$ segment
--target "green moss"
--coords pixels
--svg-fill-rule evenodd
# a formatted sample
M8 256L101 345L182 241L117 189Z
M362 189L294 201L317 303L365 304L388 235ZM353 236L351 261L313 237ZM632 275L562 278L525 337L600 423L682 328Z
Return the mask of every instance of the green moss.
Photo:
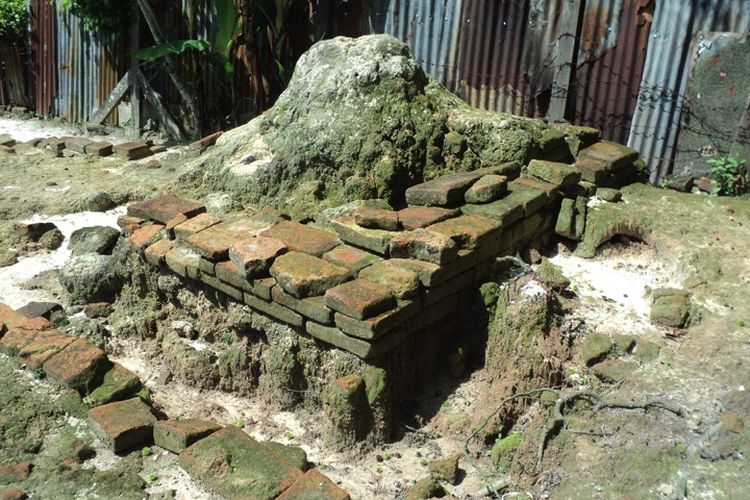
M504 438L499 438L494 444L491 450L491 461L501 470L507 470L510 466L513 460L513 456L523 440L523 435L517 432L516 433L512 433Z
M569 287L571 283L569 279L563 275L561 268L551 263L547 258L543 258L542 263L537 267L535 271L542 281L559 290L563 290Z
M602 334L596 333L591 333L586 336L581 346L580 351L582 360L587 366L591 366L597 362L603 360L608 354L612 352L614 345L610 338Z

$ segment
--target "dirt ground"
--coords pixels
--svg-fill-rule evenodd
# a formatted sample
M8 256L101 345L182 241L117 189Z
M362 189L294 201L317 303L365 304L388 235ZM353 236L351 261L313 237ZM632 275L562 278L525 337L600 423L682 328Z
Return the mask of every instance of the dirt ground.
M311 410L280 412L249 399L219 391L202 391L174 381L165 387L159 380L160 370L140 344L131 339L112 339L112 358L138 374L152 392L154 403L172 416L209 417L221 423L245 422L245 429L255 437L301 446L322 471L350 492L352 498L398 498L408 485L428 474L427 460L461 454L462 482L444 487L454 498L465 498L502 478L509 477L504 499L526 494L528 498L742 498L748 496L750 440L750 255L750 201L679 193L634 184L624 190L624 202L591 207L589 222L621 229L599 233L616 237L587 260L559 244L550 257L571 281L572 307L564 321L577 324L572 341L576 354L589 334L630 335L641 345L658 345L658 354L647 357L636 351L618 357L627 368L614 381L604 382L576 356L566 364L563 391L591 390L608 401L636 403L658 400L681 411L682 417L658 407L644 410L596 409L580 402L567 408L565 424L547 440L542 471L536 475L522 465L534 456L549 408L536 403L514 428L524 434L522 444L509 470L498 470L489 459L491 443L479 455L463 456L466 428L449 422L464 422L480 409L476 406L487 386L485 370L478 369L461 380L440 380L412 412L434 417L398 422L401 439L361 456L329 451L319 438L320 416ZM31 218L68 220L66 235L76 227L101 223L93 214L84 214L89 198L104 190L120 205L169 188L179 194L204 200L222 199L180 179L186 168L178 150L159 157L160 168L146 168L146 161L126 163L116 159L49 158L39 153L0 156L0 253L16 249L11 225ZM115 470L140 477L142 484L133 490L157 495L173 489L177 498L212 498L176 467L175 456L158 450L147 457L118 458L97 446L97 458L81 465L96 470ZM40 426L48 432L81 432L76 421L47 409L55 390L13 369L9 359L0 355L0 394L11 403L17 396L5 392L17 382L41 406L28 412L45 416ZM44 290L24 291L24 281L35 273L60 266L66 256L39 251L0 271L0 301L16 306L25 299L55 298ZM691 293L697 320L687 328L678 330L653 325L650 319L650 290L661 287L683 287ZM85 475L68 476L75 486L63 491L91 492L86 498L112 498L111 492L94 491ZM0 454L4 462L28 458L28 450L5 450ZM604 238L594 235L581 246L597 248ZM616 236L626 226L631 239ZM14 274L25 265L23 280ZM420 411L428 407L440 409L436 412ZM96 447L93 437L82 435Z

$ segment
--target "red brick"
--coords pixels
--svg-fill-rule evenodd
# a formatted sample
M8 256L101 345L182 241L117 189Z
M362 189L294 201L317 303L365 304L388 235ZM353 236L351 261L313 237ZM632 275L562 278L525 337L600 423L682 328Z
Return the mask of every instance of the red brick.
M420 307L418 301L411 301L407 300L399 302L397 307L368 319L360 320L338 312L334 314L334 320L336 325L345 333L354 337L369 340L377 339L396 330L403 325L409 318L419 314Z
M409 207L398 211L399 219L405 229L412 230L426 227L435 223L440 222L449 218L459 215L458 210L433 207Z
M166 264L172 271L181 276L188 278L197 279L199 275L199 266L200 256L195 252L188 248L176 246L165 254L165 260Z
M332 324L333 320L333 311L327 307L325 297L321 296L298 299L288 294L279 286L274 286L271 293L273 301L319 323L326 324Z
M189 419L184 420L169 420L156 422L154 429L154 444L175 453L180 453L185 449L194 443L221 429L221 426L213 422L203 420Z
M47 330L39 332L27 343L18 351L17 355L26 362L29 368L35 369L41 366L50 358L74 342L77 338L69 336L58 330Z
M143 249L158 241L161 237L161 233L165 226L161 224L149 224L138 229L129 236L128 241L130 242L131 246L137 249Z
M609 174L610 169L606 162L593 159L578 159L575 164L575 167L581 171L581 178L582 180L594 183L601 186L606 181Z
M262 236L273 238L280 240L291 250L304 253L319 257L341 243L337 235L330 232L315 228L292 221L284 221L261 233Z
M473 173L468 172L464 173L452 174L442 176L409 188L405 192L406 200L409 205L430 206L450 206L457 205L463 202L464 194L479 177Z
M242 274L237 266L231 261L226 261L215 264L215 275L222 281L236 287L247 291L251 291L251 285L249 279Z
M156 421L149 407L139 398L134 398L129 400L106 404L89 410L89 419L96 434L111 447L115 453L121 453L142 447L151 443L153 439L153 427Z
M280 495L276 500L304 500L308 499L327 500L350 500L349 494L316 469L313 469L308 471L291 486Z
M205 212L205 206L196 202L184 199L176 196L170 193L159 197L141 202L134 203L128 206L127 211L128 215L157 221L165 224L178 215L183 215L187 217L192 217Z
M332 221L331 224L342 240L352 245L357 246L381 255L388 255L391 240L397 232L366 228L357 225L353 217L349 216L343 216Z
M345 267L355 274L362 269L377 262L382 261L382 258L378 256L348 245L340 245L323 255L323 259L337 265Z
M400 225L398 213L391 210L379 209L379 208L363 206L356 209L354 216L356 224L362 227L374 229L379 229L393 231L399 230Z
M235 265L245 276L250 278L267 276L270 268L275 258L287 251L287 246L280 240L261 236L233 243L230 247L228 251L229 258Z
M441 234L450 238L454 241L459 248L466 249L473 249L481 246L497 244L501 233L501 224L489 218L477 215L471 215L467 216L462 216L445 221L429 226L426 230Z
M166 254L173 248L173 242L168 240L162 239L151 245L144 251L146 260L153 265L157 266L164 262Z
M77 339L63 350L50 358L43 366L45 373L51 378L83 394L91 391L96 387L111 364L103 351L83 339Z
M467 190L464 197L466 203L486 203L494 201L505 195L507 191L507 177L498 175L486 175L478 180Z
M117 221L117 225L122 228L133 225L140 225L145 224L146 220L141 218L127 215L119 215Z
M356 279L329 289L325 293L327 307L357 319L367 319L397 306L395 298L388 288L372 281L361 279Z
M348 279L350 275L349 269L332 264L322 259L303 253L292 251L276 258L270 272L286 292L298 298L322 295L327 289L342 283Z
M419 275L415 272L386 260L372 265L360 271L359 277L365 279L381 284L391 291L398 299L410 298L418 294L420 289L420 282Z
M450 237L423 229L417 229L417 230L400 233L392 239L391 244L390 253L392 257L401 258L413 258L430 262L441 265L448 263L456 258L458 247Z
M176 239L182 239L188 236L199 232L215 225L221 223L221 219L213 215L206 213L202 213L175 226L174 231Z
M150 146L146 141L137 141L135 142L129 142L120 144L113 146L113 151L118 156L130 160L137 160L151 155Z
M209 227L209 228L189 236L185 240L185 244L202 256L215 261L227 260L228 256L228 251L230 246L237 242L237 235L229 231L220 225Z

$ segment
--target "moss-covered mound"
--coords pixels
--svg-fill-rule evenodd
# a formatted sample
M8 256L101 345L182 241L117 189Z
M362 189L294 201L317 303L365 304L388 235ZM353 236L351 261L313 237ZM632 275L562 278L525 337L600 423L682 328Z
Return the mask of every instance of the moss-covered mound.
M300 58L289 86L271 110L245 125L225 133L214 148L201 158L197 171L209 188L229 190L242 202L268 203L299 217L315 215L321 208L357 199L384 198L395 204L402 202L404 188L445 171L461 171L512 160L527 161L536 151L546 124L541 120L521 118L472 108L428 77L403 43L388 35L372 35L353 39L340 37L318 43Z

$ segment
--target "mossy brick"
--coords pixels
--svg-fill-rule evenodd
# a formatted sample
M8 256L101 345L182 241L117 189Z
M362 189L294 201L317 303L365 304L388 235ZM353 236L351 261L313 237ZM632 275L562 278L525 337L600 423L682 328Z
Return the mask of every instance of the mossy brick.
M361 206L356 209L354 213L355 223L361 227L391 231L397 231L400 227L398 213L394 211L367 206Z
M167 267L180 276L187 278L197 279L199 275L199 267L200 255L191 249L181 246L175 246L165 254L165 260Z
M306 455L302 449L270 442L260 443L235 426L227 426L190 446L178 455L180 464L191 474L199 479L210 489L220 495L229 499L267 499L276 498L300 478L307 467Z
M656 343L648 341L643 342L638 342L633 350L632 354L638 361L642 363L649 362L653 361L657 359L660 353L660 346Z
M504 227L506 227L524 216L524 202L519 200L521 195L517 195L485 204L468 204L461 207L461 212L465 215L478 215L487 217L498 222Z
M563 273L561 268L552 263L546 258L542 258L542 261L535 270L536 273L543 282L554 289L561 291L566 289L570 286L571 282Z
M684 290L672 288L655 289L652 293L652 300L650 316L652 322L665 326L675 328L682 328L688 319L690 303L690 296L688 292Z
M114 153L119 157L129 160L138 160L147 157L151 155L150 145L144 141L135 141L118 144L113 146Z
M474 270L469 270L452 278L437 286L425 289L423 293L422 302L423 308L441 301L450 296L466 290L474 284L475 280L475 274Z
M428 462L427 467L433 477L441 481L446 481L451 484L457 484L459 477L459 461L460 455L452 455L454 456L435 460Z
M522 176L509 183L509 191L516 192L525 190L542 191L546 196L544 205L541 205L537 208L527 208L525 205L525 215L529 215L530 212L536 211L544 206L551 201L557 200L560 196L560 190L556 185L540 180Z
M378 283L359 278L328 289L325 293L326 303L329 308L356 319L366 319L389 310L396 306L396 299L389 289Z
M85 146L85 153L91 155L102 157L106 157L113 154L113 147L112 143L104 141L100 141L98 142L94 142Z
M360 270L378 262L384 261L381 257L357 248L348 245L342 244L327 252L321 258L336 265L348 268L354 277Z
M419 313L420 306L418 301L399 301L397 307L371 318L360 320L338 312L334 314L334 323L345 333L351 336L367 340L373 340L385 336L394 330L404 325L407 320Z
M131 398L137 394L141 389L142 385L138 376L118 363L113 363L112 368L104 375L102 384L92 391L90 395L84 399L92 407L98 406L120 400Z
M491 202L502 198L507 192L507 185L508 181L507 177L498 175L486 175L477 180L465 193L464 198L466 203L482 204Z
M0 465L0 483L19 483L25 481L30 475L34 467L31 462L18 462L16 463L8 463Z
M429 226L425 230L444 235L454 241L459 249L473 249L488 245L496 246L500 237L501 231L501 224L493 219L479 215L465 215L451 219Z
M179 454L194 443L220 430L222 426L214 422L196 419L187 419L183 420L166 420L156 422L153 429L154 444L171 452Z
M597 190L597 185L592 182L581 180L578 185L580 189L581 193L587 196L594 196Z
M215 267L215 263L203 257L201 257L198 264L198 268L201 274L207 274L215 277L216 272Z
M224 261L215 264L215 276L220 280L239 289L250 292L252 291L252 286L250 280L246 278L235 263L231 261Z
M501 202L506 202L510 205L521 207L523 213L519 218L528 216L546 207L549 202L549 196L545 191L527 186L522 184L510 184L511 193ZM514 183L521 181L519 177Z
M323 295L326 290L346 281L350 276L349 270L344 267L335 265L317 257L296 251L292 251L278 257L270 269L270 273L284 290L297 298L302 298Z
M632 148L610 141L599 141L579 151L577 160L594 160L604 162L610 170L618 170L628 166L638 159L638 152Z
M218 277L200 273L200 281L217 291L218 291L240 302L243 300L243 291L240 289L224 282L217 278Z
M44 318L36 318L30 319L19 313L5 304L0 303L0 322L4 324L7 329L22 327L28 330L41 330L50 328L50 324L48 320Z
M20 327L6 328L7 329L0 340L0 352L1 352L9 356L16 356L21 349L33 341L39 332Z
M153 427L156 420L149 407L138 397L127 400L115 402L96 407L89 410L89 422L94 433L112 449L115 453L120 454L145 446L153 442Z
M221 225L214 225L202 231L188 236L184 239L183 244L209 260L220 261L228 259L228 251L230 246L238 241L238 236ZM249 234L246 238L251 238Z
M608 164L605 162L593 159L579 159L576 160L575 166L581 173L581 177L582 181L590 182L598 186L604 185L609 175L610 168Z
M286 307L274 302L268 302L253 295L245 292L243 299L245 303L253 309L265 315L282 322L298 328L303 326L305 322L304 318L299 314Z
M397 299L406 299L416 296L420 290L420 279L418 274L414 271L392 263L387 260L372 265L361 270L358 277L384 285Z
M382 356L400 344L408 338L408 333L405 328L398 328L394 329L384 336L375 340L366 340L348 335L338 328L320 325L312 321L307 321L305 327L307 333L311 336L317 339L349 352L363 359L368 360L375 359Z
M513 458L520 445L523 440L523 434L518 432L509 434L507 437L497 439L491 450L490 456L493 463L501 470L507 470L510 466L513 460Z
M472 172L445 175L408 188L405 193L406 201L410 206L437 206L441 207L454 206L462 203L464 198L464 194L480 177L473 173Z
M128 241L133 248L140 250L144 249L162 238L164 225L155 223L151 224L145 225L136 230L128 237Z
M556 222L555 229L555 233L565 238L574 239L575 235L574 227L575 221L575 200L570 198L563 198L560 209Z
M292 221L283 221L262 232L261 235L270 238L274 238L280 240L291 250L318 257L329 251L341 243L340 239L334 233Z
M177 239L182 239L223 222L221 219L211 214L206 213L202 213L183 222L178 224L174 228L174 234Z
M615 334L611 336L614 347L614 352L620 355L626 355L632 352L636 345L636 341L634 337L630 335L620 334Z
M563 163L540 160L531 160L527 168L527 173L531 176L559 187L564 190L569 190L575 187L581 178L581 172L573 166Z
M585 231L588 198L584 196L578 196L575 200L575 212L573 238L577 241L582 241Z
M298 299L286 293L278 286L274 286L271 292L272 299L275 302L321 324L333 324L333 312L326 304L326 300L324 296L310 297L302 299Z
M399 219L405 230L412 230L426 227L431 225L459 215L458 209L449 209L437 207L428 207L416 206L414 207L408 207L398 211Z
M599 333L589 333L584 339L581 345L580 352L581 359L587 366L591 366L605 359L614 349L614 345L612 341L609 337Z
M307 472L279 496L277 500L350 500L349 494L338 486L329 478L316 469L312 469Z
M29 497L24 491L18 488L12 487L13 488L8 488L0 490L0 500L25 500Z
M433 232L426 229L416 229L416 230L400 233L391 240L390 253L392 257L399 258L413 258L441 265L445 264L455 259L459 248L456 244L450 237L443 234Z
M327 431L324 435L328 441L340 446L351 446L366 437L369 429L368 415L370 410L363 379L359 374L353 373L337 379L327 385L322 392L321 398Z
M165 261L167 253L171 251L173 247L173 241L162 239L145 248L144 254L147 261L154 266L158 266Z
M44 363L43 367L44 371L49 378L82 394L88 394L99 385L104 375L111 365L104 351L83 339L77 339Z
M429 500L429 499L442 497L446 494L445 490L438 480L431 476L427 476L418 480L411 486L407 489L403 497L403 500Z
M228 254L231 261L245 277L250 278L263 277L267 277L271 266L275 258L287 251L288 247L281 240L260 236L236 242L230 246Z
M628 165L619 169L619 170L610 172L603 184L606 187L617 189L621 188L634 182L636 173L634 165Z
M719 417L719 421L722 431L735 434L741 434L745 426L744 422L740 414L733 410L726 410L721 413Z
M264 278L249 280L250 286L250 292L254 295L267 301L272 300L272 289L278 285L275 279L271 277L268 278Z
M436 286L450 278L453 275L447 267L442 267L436 264L420 260L412 259L393 258L388 260L389 265L400 267L416 273L423 286L428 287Z
M538 142L540 147L544 153L549 153L557 150L564 145L567 150L567 145L565 141L566 135L562 130L550 127L543 131Z
M65 147L71 151L79 153L86 153L86 147L95 141L82 137L73 137L66 139L65 143Z
M205 212L205 206L199 203L178 197L172 194L167 194L162 196L141 202L134 203L128 206L127 211L128 215L144 219L156 221L165 224L176 216L181 215L188 217L193 217L201 213Z
M17 354L26 364L28 368L33 370L43 366L45 362L74 342L77 338L69 336L58 330L45 330L36 332L31 341L20 348Z
M331 221L331 225L336 232L343 241L354 246L362 248L380 255L387 256L389 251L390 243L392 239L398 232L375 229L365 228L358 225L353 216L343 216Z
M607 202L614 203L619 202L622 198L622 193L620 190L611 188L604 187L596 188L595 194L596 198L598 198Z
M595 376L604 382L613 383L621 382L631 377L632 373L638 366L637 362L618 359L606 359L592 366L592 370Z

